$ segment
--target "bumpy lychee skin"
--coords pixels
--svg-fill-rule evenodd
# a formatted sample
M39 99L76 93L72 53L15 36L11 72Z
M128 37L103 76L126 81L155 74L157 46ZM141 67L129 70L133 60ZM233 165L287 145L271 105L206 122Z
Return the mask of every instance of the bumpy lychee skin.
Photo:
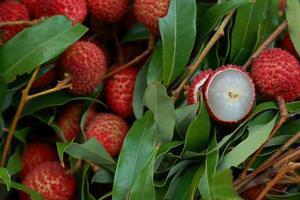
M83 107L81 103L77 102L73 102L66 105L62 111L59 114L57 118L57 122L63 133L66 140L70 141L79 135L81 131L80 128L80 119L82 112ZM87 115L85 121L85 126L86 128L89 124L97 114L95 109L94 106L90 106L90 107L87 112Z
M28 144L27 145L24 152L22 156L22 166L21 177L23 177L33 170L35 167L42 163L50 161L55 161L58 159L56 150L53 146L47 143L36 141Z
M90 42L84 41L79 41L74 44L62 55L61 60L61 66L63 70L69 74L71 80L70 82L72 86L70 90L72 93L80 95L86 95L90 93L100 84L103 79L107 66L105 55L102 49L98 47L94 44Z
M55 81L57 77L57 70L55 67L51 69L39 78L34 81L32 85L32 88L38 89L42 88L47 87L54 82L55 82Z
M298 62L296 58L288 52L284 50L277 48L272 48L266 50L259 55L255 60L252 65L251 74L257 89L260 94L267 99L274 100L278 97L282 97L286 101L293 101L299 96L300 92L300 67Z
M212 118L219 122L224 123L230 124L237 123L247 117L251 111L255 103L255 87L250 76L241 67L234 65L229 65L220 67L210 75L209 79L207 80L203 90L204 92L204 98L209 111Z
M289 33L287 32L286 32L284 37L280 44L279 43L279 47L286 50L293 55L298 58L299 58L299 56L292 41Z
M194 104L198 102L199 91L200 92L202 92L202 89L209 77L212 72L213 71L209 69L205 71L201 71L194 79L191 85L188 90L187 99L188 104Z
M108 152L111 156L116 157L119 153L125 137L129 128L127 122L120 117L116 115L108 113L99 113L87 128L86 135L87 139L89 139L93 137L99 141Z
M16 21L25 20L29 20L29 15L28 11L24 5L18 2L12 0L10 1L6 0L8 1L0 2L0 21L3 22ZM7 25L7 26L0 27L0 45L4 43L9 40L19 32L23 30L26 26L22 25L17 25L11 26Z
M116 113L125 118L131 117L133 115L132 102L133 95L135 83L137 75L138 72L136 68L132 67L128 67L114 75L107 80L105 84L105 96L107 101L107 105Z
M62 168L59 162L53 161L55 162L46 162L39 165L31 172L26 175L22 182L23 184L37 192L41 194L44 200L69 200L73 199L73 195L75 194L76 182L75 178L67 173L67 169ZM30 200L30 198L26 193L21 193L20 198L22 200Z
M158 24L159 18L166 16L168 11L170 0L136 0L134 5L135 9L135 13L138 20L138 21L146 26L148 30L156 34L159 34L159 26Z
M88 8L93 16L103 22L109 23L113 23L121 19L126 13L129 6L129 4L128 0L87 0L87 2Z

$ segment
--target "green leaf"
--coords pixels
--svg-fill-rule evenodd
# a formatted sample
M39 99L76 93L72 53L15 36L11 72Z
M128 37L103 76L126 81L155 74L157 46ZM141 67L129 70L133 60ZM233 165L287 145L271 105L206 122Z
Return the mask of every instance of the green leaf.
M109 171L104 169L100 169L102 170L97 171L94 175L91 181L93 183L112 183L113 181L114 175Z
M183 152L184 151L189 151L198 152L202 150L206 147L209 140L210 134L211 125L210 124L210 118L204 102L202 98L201 99L200 110L197 116L192 122L188 128L187 133L185 140L185 144Z
M7 88L7 86L5 82L4 78L0 73L0 111L1 111L3 106L6 94Z
M18 146L15 150L13 154L11 155L10 156L7 163L7 170L8 170L10 175L14 175L21 171L22 167L22 163L21 154L20 146Z
M85 160L86 159L98 164L107 169L113 172L115 168L116 163L115 162L101 144L95 138L91 138L86 142L82 144L72 143L66 147L65 152L66 153L73 157L77 159L81 159Z
M31 198L31 200L44 200L41 195L33 190L22 184L15 182L11 182L11 187L17 190L27 193Z
M144 110L144 106L143 99L145 91L147 86L147 82L146 80L149 63L147 62L140 70L138 73L136 80L135 85L133 96L132 105L134 114L137 119L139 119L143 117Z
M147 111L144 116L144 117L134 122L134 123L128 132L123 144L119 157L113 185L113 196L112 194L114 200L125 200L129 198L129 195L135 181L152 152L155 145L157 135L154 121L152 112Z
M187 130L192 121L196 118L197 112L199 105L198 103L190 105L185 105L176 109L175 111L176 125L176 129L178 132L180 136L184 137Z
M81 186L80 190L81 189L80 193L81 197L80 199L85 200L96 200L91 194L89 190L89 184L88 179L89 175L88 171L89 173L90 166L86 163L85 162L82 168L81 176L80 178Z
M299 56L300 54L300 37L299 39L300 31L299 21L300 19L300 2L296 0L292 1L287 1L286 16L288 22L288 26L289 32L291 35L291 39L298 53Z
M56 143L57 151L59 158L60 161L63 161L64 159L64 155L65 151L67 148L71 143Z
M8 191L10 190L11 186L11 177L7 169L5 168L0 168L0 177L1 181L3 181L6 186Z
M177 79L178 77L183 71L188 62L190 56L194 45L196 34L196 4L195 0L171 0L170 3L169 10L167 16L159 20L159 26L162 39L163 47L163 77L164 85L167 86L171 85L173 81ZM184 42L181 41L184 39Z
M30 72L38 66L49 61L58 56L67 48L81 37L88 30L85 26L78 24L72 27L72 21L64 16L54 16L34 26L27 28L18 34L11 40L0 47L0 71L3 75L6 83L12 82L17 77L15 76Z
M153 112L155 121L157 126L158 140L158 142L160 142L164 143L172 140L175 124L175 115L174 104L172 100L167 94L166 88L160 83L158 82L154 82L150 84L149 84L146 90L144 98L144 103L147 108Z
M268 195L268 199L271 200L299 200L300 198L300 193L298 192L296 193L289 194L277 195Z
M215 197L215 199L220 200L242 200L242 198L238 195L233 186L231 172L229 169L218 173L213 177L212 182L212 191Z
M274 126L276 121L277 115L270 121L270 122L264 125L259 125L252 127L253 128L249 130L249 137L240 143L228 153L225 156L219 166L219 170L228 169L233 166L237 167L240 164L244 161L250 156L266 141Z
M151 59L149 63L149 67L147 75L147 83L149 84L154 81L162 81L163 62L163 56L162 45L160 41L158 42L157 43L153 53L151 57Z
M27 127L28 128L24 128L20 130L15 130L14 133L14 137L24 144L26 144L26 139L28 134L31 130L31 128Z
M122 43L124 43L140 40L146 40L148 39L150 35L148 31L147 30L144 25L137 23L139 24L137 24L130 30L129 31L123 38L122 41Z
M139 175L138 175L130 193L130 195L129 199L132 200L137 200L144 199L151 200L155 200L155 190L153 178L154 168L155 157L158 150L157 146L153 151L149 158L146 162Z
M201 197L205 200L215 199L215 195L213 191L212 192L212 187L213 183L212 183L214 175L215 175L219 157L219 153L217 148L216 133L215 131L213 138L212 138L207 150L207 156L205 162L204 172L199 183L198 187L201 194Z

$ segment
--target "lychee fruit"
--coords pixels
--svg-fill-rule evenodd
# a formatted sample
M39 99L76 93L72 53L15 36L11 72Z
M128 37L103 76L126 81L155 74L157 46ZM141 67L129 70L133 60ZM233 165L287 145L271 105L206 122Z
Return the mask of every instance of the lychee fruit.
M59 114L57 118L57 122L63 133L66 140L70 141L75 138L79 135L81 131L80 126L80 119L82 112L83 107L82 103L78 102L73 102L68 104L67 104ZM97 113L93 105L91 105L88 110L87 113L85 120L85 126L86 128L96 115Z
M228 124L236 123L240 121L246 117L251 111L255 103L255 87L250 77L247 72L243 71L242 68L234 65L228 65L220 67L210 75L209 79L206 82L204 90L204 98L209 111L212 117L217 121L223 123L230 123Z
M22 2L26 5L29 10L30 13L33 17L38 18L46 16L63 15L67 16L68 17L72 20L74 24L83 22L87 14L87 9L85 0L22 0Z
M133 115L132 102L133 95L135 84L136 79L138 71L136 68L132 67L128 67L117 73L108 79L105 83L105 95L107 104L111 109L113 111L119 115L125 118L131 117Z
M37 192L40 193L44 200L69 200L73 199L73 195L75 194L76 184L75 177L69 174L67 170L61 166L59 162L54 161L52 162L46 162L39 165L32 171L26 175L21 184L23 184ZM20 193L20 200L30 200L30 197L24 193Z
M299 56L291 39L289 32L286 32L282 41L280 42L279 47L286 50L297 58L299 58Z
M295 100L300 94L300 67L297 59L292 55L288 52L282 49L278 48L271 48L264 51L256 58L252 64L251 74L258 92L265 98L271 100L275 100L279 97L283 98L286 102Z
M99 141L112 157L116 157L119 153L125 137L129 128L127 122L120 117L114 114L106 113L99 113L95 118L90 124L87 128L86 133L86 138L89 139L93 137Z
M70 89L70 92L80 95L87 95L94 91L95 88L102 82L107 66L105 55L102 49L90 42L84 41L78 41L69 48L66 51L61 57L61 64L62 70L69 74L70 78L70 82L72 86Z
M49 144L44 142L34 141L35 142L28 143L22 156L22 164L21 177L23 177L30 172L37 166L42 163L49 161L54 161L58 159L56 150L53 146Z
M244 200L256 200L257 198L264 189L266 187L263 185L258 185L256 186L255 186L251 188L248 189L241 194L241 196L242 196ZM265 197L261 200L267 200L267 198Z
M205 71L202 71L194 78L192 83L188 90L187 99L188 104L194 104L198 102L199 92L202 92L202 89L209 77L212 72L213 71L209 69Z
M166 16L168 11L170 0L136 0L134 5L136 17L139 22L145 25L148 30L156 34L159 34L159 23L158 25L159 18Z
M19 2L11 0L12 1L10 1L6 0L8 1L0 2L0 21L3 22L17 21L24 20L28 20L30 19L28 11L24 5ZM19 32L23 30L26 26L24 25L8 25L0 27L0 45L5 43L5 42L9 40Z
M32 85L32 88L37 89L38 89L42 88L47 87L55 81L57 77L57 70L55 66L54 68L53 68L48 71L43 75L39 78L34 81Z
M128 0L87 0L87 5L89 10L94 17L103 22L109 23L113 23L116 22L122 18L126 13L129 7L129 3Z

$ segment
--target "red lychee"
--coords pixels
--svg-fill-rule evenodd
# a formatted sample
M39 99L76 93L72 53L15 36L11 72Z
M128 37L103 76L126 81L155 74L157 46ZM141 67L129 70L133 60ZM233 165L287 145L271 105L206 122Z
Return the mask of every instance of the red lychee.
M57 118L57 122L63 133L65 138L67 141L71 141L71 140L79 135L81 131L80 126L80 119L82 112L83 106L81 103L77 102L73 102L68 104L64 107L64 108L59 114ZM90 106L87 112L87 115L85 119L85 126L86 128L96 115L97 114L95 109L93 105L91 106Z
M59 162L46 162L39 165L32 171L26 175L22 182L23 184L37 192L41 194L44 200L69 200L73 199L73 195L75 194L76 182L75 177L69 175L66 169L62 168ZM20 200L30 200L30 197L24 193L20 193Z
M252 65L251 74L257 89L260 94L267 99L274 100L278 97L282 97L286 101L292 101L296 99L300 94L300 67L298 62L296 58L288 52L282 49L276 48L272 48L266 50L259 55L254 61Z
M21 177L23 177L33 170L35 167L42 163L49 161L54 161L58 159L56 149L51 145L47 143L43 142L36 141L28 144L27 145L24 152L22 156L22 166Z
M107 102L108 106L116 113L125 118L133 116L132 101L135 84L135 82L137 75L137 69L133 67L128 67L119 72L108 79L105 83L105 95Z
M93 16L103 22L109 23L113 23L121 19L126 13L128 9L129 5L129 4L128 0L87 0L87 5L89 10Z
M56 80L57 76L57 71L56 67L55 67L51 69L39 78L33 82L32 87L33 88L38 89L46 87L53 83Z
M71 80L70 82L72 86L70 90L72 93L80 95L86 95L90 93L100 84L103 79L107 66L105 55L102 49L98 47L94 44L90 42L84 41L79 41L74 44L68 49L66 51L61 57L61 66L63 70L69 74Z
M166 16L168 11L170 0L136 0L135 3L135 13L138 20L140 22L146 26L148 30L156 34L159 34L159 26L158 24L159 18Z
M287 32L286 32L283 39L279 45L279 47L286 50L293 55L298 58L299 58L299 56L292 41L289 33Z
M120 117L116 115L108 113L99 113L87 128L86 135L87 139L89 139L93 137L98 140L109 153L110 155L114 157L118 156L125 137L129 128L127 122Z
M0 21L3 22L17 21L24 20L29 20L29 15L28 11L24 5L19 2L11 0L12 1L10 1L6 0L8 1L0 2ZM4 43L9 40L19 32L23 30L26 26L22 25L8 25L0 27L0 45Z

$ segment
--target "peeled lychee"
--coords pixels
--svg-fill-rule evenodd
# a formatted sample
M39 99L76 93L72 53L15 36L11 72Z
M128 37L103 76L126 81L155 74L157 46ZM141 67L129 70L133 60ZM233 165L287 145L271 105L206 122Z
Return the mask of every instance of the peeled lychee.
M298 58L299 56L292 41L289 33L287 32L286 32L283 39L279 45L279 47L286 50L293 55Z
M76 181L74 176L68 174L67 170L63 168L59 162L46 162L39 165L32 171L26 175L21 184L23 184L37 192L40 193L44 200L72 200L75 193L76 185ZM30 197L24 193L20 193L20 200L30 200Z
M57 152L55 148L51 145L47 143L34 141L28 144L27 145L24 152L22 156L22 166L21 177L23 177L30 172L37 166L42 163L49 161L53 161L57 160Z
M82 112L83 106L81 103L77 102L73 102L68 104L64 107L64 108L59 114L57 120L57 122L63 133L65 138L67 141L71 141L71 140L79 135L81 131L80 126L80 119ZM93 105L87 110L87 115L85 119L85 126L86 128L96 115L96 111Z
M108 113L99 113L87 128L86 135L87 139L94 138L98 140L108 152L111 156L116 157L119 153L125 137L129 128L127 122L120 117L116 115Z
M225 123L236 123L242 120L249 114L253 107L255 102L255 88L251 78L250 77L247 72L243 71L240 67L233 65L219 67L214 73L212 73L206 83L204 90L204 96L206 104L211 115L214 119L220 122Z
M129 4L128 0L87 0L87 2L88 8L92 15L96 18L103 22L109 23L113 23L119 20L126 14L127 10L128 10Z
M69 74L71 80L70 82L72 86L70 90L72 93L80 95L87 95L94 91L94 90L102 81L107 67L105 55L102 49L90 42L84 41L79 41L74 44L62 55L61 60L61 66L64 71Z
M168 11L170 0L136 0L134 5L135 9L135 13L138 20L138 21L146 26L148 30L156 34L160 33L159 32L159 26L158 24L159 18L166 16Z
M29 20L29 15L28 11L24 5L19 2L11 0L12 1L10 1L6 0L8 1L0 2L0 21L3 22L17 21L24 20ZM23 30L26 26L22 25L8 25L0 27L0 45L4 43L9 40L19 32Z
M296 99L300 94L300 67L298 62L296 58L288 52L282 49L276 48L272 48L266 50L259 55L254 61L252 65L251 73L256 87L258 91L261 95L267 99L274 100L278 97L282 97L286 101L292 101Z
M116 113L125 118L133 116L132 101L133 95L136 77L138 72L136 68L132 67L128 67L119 72L108 79L105 83L105 96L107 101L107 105Z
M37 89L49 86L51 84L56 80L57 76L57 70L55 67L53 68L48 71L43 75L41 77L37 79L33 82L32 87L33 88Z

